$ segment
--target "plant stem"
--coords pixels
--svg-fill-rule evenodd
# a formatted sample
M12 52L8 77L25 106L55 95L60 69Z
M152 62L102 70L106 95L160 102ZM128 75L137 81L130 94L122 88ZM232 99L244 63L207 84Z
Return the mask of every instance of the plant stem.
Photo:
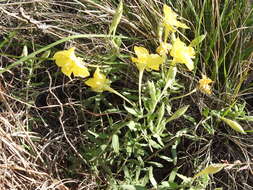
M139 87L138 91L139 95L139 105L141 111L142 108L141 93L141 91L142 87L141 89L142 83L142 81L144 70L140 70L139 73L139 85L138 83Z
M195 89L194 89L190 92L186 94L179 96L171 98L170 101L174 100L188 96L197 91L196 87Z
M19 65L27 60L31 58L33 58L38 54L48 50L49 49L59 44L66 42L66 41L75 39L80 38L105 38L112 37L112 35L94 34L82 34L78 35L75 35L63 38L42 48L24 57L23 57L17 61L11 64L5 68L4 68L0 70L0 74L4 73L4 72L8 71L18 65ZM127 37L119 36L121 38L125 38Z
M128 99L118 92L112 88L110 87L106 87L105 90L106 90L117 95L133 106L135 105Z

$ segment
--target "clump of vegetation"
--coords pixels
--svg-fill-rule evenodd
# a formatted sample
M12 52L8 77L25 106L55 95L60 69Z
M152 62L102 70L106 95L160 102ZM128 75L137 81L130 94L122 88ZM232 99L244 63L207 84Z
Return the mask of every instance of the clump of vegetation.
M2 111L0 119L2 127L1 142L3 149L1 157L2 189L165 189L248 189L252 188L252 142L251 89L252 33L253 6L247 0L218 2L200 1L138 1L129 2L108 0L103 2L74 0L72 1L4 2L1 10L11 22L3 23L3 38L0 42L2 64L1 69L0 97L2 104ZM18 11L14 15L12 10Z

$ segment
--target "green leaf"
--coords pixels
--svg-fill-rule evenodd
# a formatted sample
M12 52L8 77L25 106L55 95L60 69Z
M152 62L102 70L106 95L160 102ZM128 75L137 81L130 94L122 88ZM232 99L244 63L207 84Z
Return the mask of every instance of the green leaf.
M117 8L113 17L113 19L109 29L109 35L111 35L111 34L115 35L117 27L121 19L123 11L123 0L121 0Z
M161 190L168 190L169 189L174 190L179 189L179 185L177 183L173 182L172 182L165 181L161 182L161 184L158 189Z
M150 141L148 141L150 146L152 146L154 148L158 149L162 148L161 145L158 144L158 143L151 139L148 140Z
M168 162L173 162L173 159L166 156L160 155L161 156L157 156L160 158L167 161Z
M192 180L192 178L188 177L185 176L177 173L177 176L183 180L182 184L183 183L190 183Z
M150 181L154 188L155 187L157 186L157 183L153 175L153 167L149 167L149 179Z
M112 145L114 152L118 154L119 152L119 139L117 134L113 134L112 139Z
M157 123L156 124L157 126L161 124L160 123L162 120L164 116L165 110L165 106L163 102L162 104L158 111Z
M198 36L190 43L190 46L194 47L198 45L205 39L206 35L206 34Z
M173 120L177 119L183 115L184 115L184 114L187 110L189 107L189 105L188 105L186 106L185 106L179 109L169 118L168 118L166 122L169 122Z
M172 146L171 151L173 160L173 164L176 165L177 163L177 147L179 144L181 140L179 137L175 140L175 141L173 145Z
M163 168L164 167L163 164L157 162L151 161L146 162L151 165L153 165L159 168Z
M239 123L238 123L235 121L228 119L224 117L221 117L219 118L223 121L233 129L238 132L243 133L241 134L246 134L246 133Z
M123 169L124 173L124 176L127 180L127 178L130 179L131 179L130 172L129 174L129 170L126 165L125 167L124 165Z
M253 121L253 116L242 116L244 117L239 118L240 120Z
M166 79L167 81L163 91L167 90L169 88L171 89L173 87L175 80L175 79L177 72L177 67L172 65L171 65L168 72L167 79Z
M47 50L49 51L45 51L41 56L41 58L45 59L49 57L51 53L51 50Z
M202 124L202 125L206 131L210 134L214 135L215 131L212 124L210 126L209 123L206 121L205 120Z
M122 185L119 187L123 190L147 190L144 186L136 185Z
M0 49L6 45L11 39L15 37L16 33L17 32L11 32L7 35L9 36L5 38L4 39L1 43L0 41Z
M124 105L125 110L129 113L137 117L141 115L134 109L129 107L128 107Z
M158 143L162 146L164 146L164 144L160 135L158 134L154 134L153 137L157 139Z
M168 181L170 182L174 182L175 178L176 178L177 172L179 168L175 168L171 171Z
M196 178L203 175L215 174L216 173L223 169L227 164L213 164L209 166L204 169L195 175L193 178Z
M100 137L99 136L99 134L89 130L87 131L94 136L96 138Z
M125 125L128 126L131 131L136 131L137 130L136 125L136 123L132 120L130 121Z
M149 80L148 83L149 94L151 98L152 102L155 102L157 98L156 95L156 89L154 84L152 80L151 83Z

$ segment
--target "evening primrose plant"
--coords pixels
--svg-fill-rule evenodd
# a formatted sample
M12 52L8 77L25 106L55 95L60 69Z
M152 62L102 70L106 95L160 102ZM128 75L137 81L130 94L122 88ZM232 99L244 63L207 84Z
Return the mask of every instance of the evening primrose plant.
M252 27L253 10L249 0L233 1L198 1L194 0L164 1L160 0L138 1L111 0L99 1L70 1L58 0L57 5L51 1L42 3L30 1L26 3L11 3L0 8L6 13L14 11L17 4L22 9L19 20L10 14L3 14L0 43L1 54L0 83L1 107L1 133L6 132L28 154L10 154L10 146L4 146L2 160L13 160L18 166L28 168L27 171L17 169L13 170L12 165L4 167L10 175L2 176L7 189L15 185L10 176L23 184L16 189L37 189L41 186L58 186L62 188L121 190L141 189L178 190L229 189L253 189L251 175L252 157L251 148L253 143L252 134L253 87L251 67L253 58ZM21 18L26 22L22 22L22 31L17 27ZM29 168L38 171L31 176ZM42 162L47 169L39 168ZM67 36L55 41L60 36Z
M168 126L172 122L187 114L190 105L183 105L178 108L173 107L174 101L179 100L194 93L198 90L207 96L212 96L212 85L213 81L204 74L192 91L182 95L183 86L179 84L177 77L178 69L178 64L182 64L186 69L187 73L195 70L194 60L197 55L195 47L201 41L199 36L188 45L188 41L183 38L180 30L184 29L191 30L188 26L179 20L178 14L173 11L171 7L163 5L163 15L160 21L161 31L161 36L157 37L157 41L159 45L154 53L146 45L134 46L132 55L129 55L130 59L119 57L126 62L132 62L139 74L138 82L138 105L134 103L136 95L134 89L128 93L120 92L124 89L115 90L109 77L105 75L102 69L105 67L95 66L97 67L92 77L88 78L91 72L88 64L84 64L81 58L77 57L74 53L75 48L56 52L53 58L63 73L70 78L72 76L82 78L85 85L89 86L92 91L102 95L106 91L115 94L120 97L125 101L122 105L115 107L109 107L117 113L121 113L120 119L107 115L106 119L101 117L101 125L94 127L86 132L86 136L94 142L87 145L86 150L82 154L92 169L99 174L103 170L109 178L112 189L127 187L131 188L135 185L144 189L151 186L155 188L159 188L159 182L156 181L153 171L154 167L163 167L162 163L155 161L159 158L176 167L178 162L177 148L183 138L195 138L190 134L189 129L184 127L176 132L172 133ZM114 18L110 31L115 39L116 29L122 15L123 7L122 0L115 16L120 18ZM237 123L213 112L209 112L213 116L217 117L228 125L235 126ZM190 182L185 187L190 187L196 178L189 178ZM171 188L169 183L162 183L163 188ZM96 128L105 124L109 126L102 130ZM242 128L238 129L238 125L234 129L245 134ZM154 79L145 76L151 76L155 73L158 77ZM170 156L163 153L170 149ZM117 47L118 56L121 47ZM177 173L180 178L185 177Z
M116 121L112 118L108 116L109 128L101 133L95 130L93 131L89 130L87 135L97 139L95 144L86 145L88 152L83 153L84 156L95 171L99 172L99 168L104 168L107 174L111 176L111 180L115 179L115 175L125 174L123 183L131 176L135 176L135 183L140 184L144 187L149 184L157 188L157 183L153 175L153 167L159 165L160 163L153 161L153 157L160 157L176 165L178 160L177 156L176 149L182 137L186 134L188 130L183 128L175 134L170 133L167 127L169 123L180 118L187 112L189 105L184 105L172 112L173 99L185 97L197 91L195 89L182 96L170 98L174 91L180 92L180 88L176 81L176 77L178 69L178 64L184 64L189 72L193 71L194 67L193 59L195 58L195 52L194 47L186 45L180 38L179 28L190 29L185 24L177 20L178 16L170 7L164 5L163 10L164 14L161 22L163 37L162 41L158 40L160 44L156 49L156 53L150 52L147 47L141 46L134 46L134 52L136 56L131 56L130 60L136 67L139 73L138 88L138 93L139 105L134 104L133 100L129 99L111 87L111 80L105 76L101 70L102 67L98 66L92 77L88 78L90 72L87 65L83 63L81 58L77 57L74 53L75 48L56 52L53 58L63 73L69 77L73 76L83 78L84 84L90 87L92 91L99 93L109 92L113 93L122 98L126 103L122 104L127 114L122 121ZM152 74L153 72L160 73L160 80L164 81L160 84L152 80L143 81L143 76ZM162 154L158 153L152 156L153 152L159 152L166 149L171 149L172 158ZM113 180L116 186L123 182ZM144 179L140 177L140 173L143 173ZM114 169L112 172L112 165Z

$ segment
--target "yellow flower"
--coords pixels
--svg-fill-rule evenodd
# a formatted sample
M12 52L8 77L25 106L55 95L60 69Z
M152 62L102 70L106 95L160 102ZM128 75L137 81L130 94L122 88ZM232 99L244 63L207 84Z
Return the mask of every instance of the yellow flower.
M168 52L172 47L172 45L168 43L162 42L161 41L160 45L156 50L157 53L161 55L166 55Z
M89 78L85 83L87 85L91 87L93 91L98 92L108 91L117 95L124 99L126 101L133 106L135 105L129 100L118 92L112 88L110 86L111 81L109 79L108 80L104 74L100 73L100 69L98 68L97 68L93 76L93 78Z
M73 72L74 77L75 76L82 77L84 78L88 76L89 76L89 72L87 68L84 66L81 58L76 56L74 52L75 51L75 47L69 48L71 49L56 52L53 57L57 65L57 66L61 67L61 71L66 75L69 77L70 77Z
M195 59L195 52L193 47L188 46L178 38L173 42L172 47L170 53L170 54L173 58L173 62L176 63L184 63L191 72L194 68L194 64L192 60L194 57Z
M199 80L198 89L203 92L203 93L208 94L210 95L212 92L210 84L214 82L213 81L205 75L202 75L202 79Z
M159 70L159 66L164 62L164 59L160 56L157 54L149 54L148 50L146 48L142 47L135 46L134 49L135 53L137 56L137 58L133 57L132 56L132 61L134 62L139 70L139 71L148 70L154 70L158 71Z
M106 76L104 74L100 73L100 69L98 68L97 68L93 76L94 77L89 79L84 83L87 85L91 87L93 91L97 92L110 91L111 91L110 84L110 80L106 78Z
M175 32L177 27L188 29L189 27L183 23L177 20L177 16L179 16L170 8L172 7L170 7L165 4L164 3L163 9L164 15L163 24L167 31Z

